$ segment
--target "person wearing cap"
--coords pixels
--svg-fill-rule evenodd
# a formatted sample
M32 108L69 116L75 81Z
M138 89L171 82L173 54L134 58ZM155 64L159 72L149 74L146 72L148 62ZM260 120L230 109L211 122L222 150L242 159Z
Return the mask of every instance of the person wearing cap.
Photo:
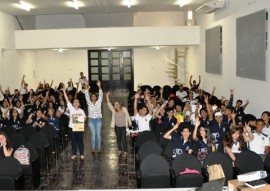
M217 150L220 144L222 144L224 138L227 133L230 130L229 125L223 122L223 116L221 112L220 111L216 111L214 115L213 110L211 106L208 101L208 96L206 96L205 99L205 101L208 113L209 123L210 131L213 137L214 137L214 141L216 145Z

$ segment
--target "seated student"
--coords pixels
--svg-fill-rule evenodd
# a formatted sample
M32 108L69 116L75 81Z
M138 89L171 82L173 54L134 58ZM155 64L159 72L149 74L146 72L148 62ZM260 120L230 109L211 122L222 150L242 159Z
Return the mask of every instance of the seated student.
M16 129L17 130L22 128L23 127L23 123L24 123L22 119L21 119L17 110L13 108L11 108L9 112L10 113L8 118L7 116L7 119L4 123L5 126L10 126Z
M183 122L184 122L184 116L182 107L180 103L176 103L175 106L175 112L174 110L175 116L173 116L177 119L177 123L179 123L179 124Z
M227 134L224 139L223 143L225 148L225 153L227 153L233 162L234 162L238 154L247 149L247 145L246 142L249 142L253 140L253 136L251 132L251 128L250 128L247 123L244 128L237 127L233 127Z
M47 120L48 125L51 125L54 129L55 127L55 130L59 131L59 118L56 116L53 108L49 108L48 110L48 114L46 118Z
M210 133L210 132L209 128L201 124L200 119L198 118L196 118L194 131L193 132L194 148L194 152L197 156L198 159L201 163L203 166L203 163L208 154L212 152L215 152L216 150L215 146L214 141ZM199 130L199 135L197 135L197 133Z
M209 103L208 96L206 96L205 99L205 101L208 113L209 122L210 132L214 138L215 145L217 150L220 143L221 144L225 136L230 129L229 128L228 124L224 123L223 121L223 117L222 113L218 111L214 113L212 108ZM213 119L213 114L216 117L214 118Z
M7 136L4 132L0 132L0 160L6 157L10 157L12 155L13 149L11 146L11 145Z
M254 138L250 143L249 141L249 148L250 150L255 152L264 160L267 155L269 152L269 148L270 144L269 143L269 139L267 135L261 132L264 127L264 121L261 119L257 119L256 122L256 129L252 131Z
M146 105L143 105L138 111L137 106L137 101L140 97L140 94L136 93L135 95L134 106L134 118L137 125L137 131L139 132L146 131L150 131L150 121L152 118L152 108L150 104L150 99L148 95L145 96L144 99Z
M45 126L46 122L46 121L43 117L43 113L41 109L38 109L36 112L36 114L31 113L28 118L26 122L26 124L28 124L32 125L32 127L36 128L38 130L43 127Z
M244 110L249 103L248 99L247 101L246 99L246 103L242 106L243 101L241 100L237 100L235 107L233 108L233 112L236 113L236 116L239 120L240 122L243 116L244 114L245 116Z
M183 100L187 95L187 93L184 89L183 85L181 85L183 84L179 85L179 89L180 90L176 91L176 95L182 102Z
M189 139L189 137L191 133L188 127L183 127L182 131L181 132L181 136L180 136L177 134L171 134L178 129L179 125L180 124L176 124L172 129L167 132L164 136L165 139L168 139L173 141L173 151L172 158L174 158L178 155L185 153L192 154L193 149L192 151L193 146L192 142Z
M208 115L207 111L205 107L203 107L200 109L199 109L201 105L198 101L194 114L195 115L195 119L198 118L199 118L200 122L201 125L204 126L209 125ZM200 116L198 114L199 112Z
M261 117L263 120L265 124L264 128L263 128L262 132L268 136L270 139L270 112L268 111L264 111L261 116Z
M160 131L161 133L169 130L172 129L173 126L177 123L177 119L174 116L174 108L170 107L168 107L164 110L166 110L166 114L164 116L160 116L160 118L162 121L162 129ZM159 114L162 109L165 108L166 104L165 102L164 104L162 104L161 108L157 111L155 115L158 117Z

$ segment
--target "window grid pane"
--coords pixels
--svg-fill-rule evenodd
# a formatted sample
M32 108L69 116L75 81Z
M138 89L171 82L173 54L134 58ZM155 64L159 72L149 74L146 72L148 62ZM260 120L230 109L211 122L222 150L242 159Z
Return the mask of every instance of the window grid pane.
M98 58L98 52L91 52L90 57L93 58Z

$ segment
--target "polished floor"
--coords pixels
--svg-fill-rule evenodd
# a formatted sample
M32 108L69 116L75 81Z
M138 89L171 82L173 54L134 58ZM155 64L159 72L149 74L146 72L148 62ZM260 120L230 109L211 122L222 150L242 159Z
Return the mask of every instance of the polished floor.
M81 161L78 157L75 161L71 160L71 146L69 142L63 152L60 152L58 160L51 159L52 166L48 174L43 170L42 172L41 184L38 190L56 190L101 189L123 189L136 188L136 181L133 163L134 163L132 152L130 146L127 159L117 155L118 151L114 129L109 126L111 114L104 100L103 107L103 128L102 126L103 151L101 155L96 154L95 156L91 156L90 133L88 127L84 133L85 157L84 161ZM126 103L126 96L112 95L113 98L120 99L122 103ZM26 179L26 189L33 189L30 177Z

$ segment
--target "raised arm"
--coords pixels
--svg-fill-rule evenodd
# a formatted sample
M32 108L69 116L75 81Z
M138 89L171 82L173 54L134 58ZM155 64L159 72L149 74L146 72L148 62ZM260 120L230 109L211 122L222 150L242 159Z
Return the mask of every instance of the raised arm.
M101 81L99 80L98 79L97 83L96 83L99 89L99 95L98 100L101 104L103 98L103 94L101 86Z
M177 129L178 129L179 125L178 123L176 124L175 124L173 128L167 132L164 136L165 139L167 139L171 140L171 133Z
M247 124L249 123L245 123L245 126L243 128L243 137L245 141L245 142L249 142L253 140L254 138L254 137L251 131L251 127Z
M52 79L50 86L51 89L53 85L53 83L54 81Z
M153 114L153 109L150 103L150 96L148 95L145 96L146 104L146 105L148 109L149 113L148 114L152 116Z
M163 103L161 106L154 114L155 117L158 117L159 114L162 109L165 108L166 104L167 103Z
M74 98L77 99L77 96L79 87L79 83L76 83L76 90ZM73 82L72 85L73 87Z
M46 103L48 99L49 91L49 89L46 93L45 98L43 98L43 101L41 105L43 107Z
M243 107L244 110L249 103L249 100L247 99L245 104L241 107Z
M209 99L210 99L214 96L216 88L215 87L214 85L212 92L212 93Z
M25 80L25 76L24 74L21 82L21 86L22 88L25 82L24 78Z
M190 78L189 83L192 88L192 78L193 76L191 74Z
M137 101L138 103L137 99L138 100L140 96L139 93L136 93L134 97L134 116L137 115L138 111L137 108Z
M209 105L209 101L208 96L205 96L205 101L208 115L209 121L213 120L213 111L210 104Z
M3 96L4 96L4 93L2 89L2 85L0 85L0 91Z
M70 102L67 95L66 90L66 88L64 84L63 87L63 91L64 97L66 101L66 103L70 103Z
M195 127L193 133L193 137L192 135L193 139L194 140L198 140L197 134L198 128L200 124L200 119L197 117L195 121Z
M199 118L199 113L200 103L198 102L196 106L195 113L194 111L195 119Z
M199 81L197 85L199 86L201 82L201 76L199 74Z

